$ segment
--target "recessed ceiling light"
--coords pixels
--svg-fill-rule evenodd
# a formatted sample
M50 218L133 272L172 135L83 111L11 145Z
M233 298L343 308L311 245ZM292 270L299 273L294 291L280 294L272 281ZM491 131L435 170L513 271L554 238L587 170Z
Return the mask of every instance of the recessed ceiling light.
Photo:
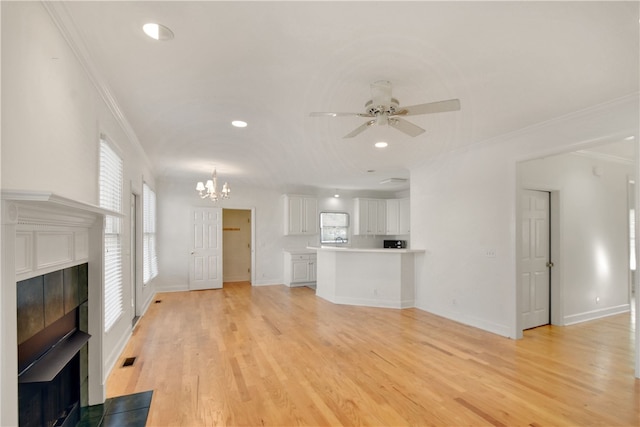
M239 120L235 120L230 123L235 127L242 128L247 127L247 122L246 122Z
M143 31L150 37L156 40L160 40L164 41L173 39L174 35L172 31L167 27L163 25L155 23L148 23L143 26Z
M377 142L373 145L377 148L386 148L388 145L388 143L383 141L379 141L381 142Z
M636 139L635 138L635 136L631 135L633 136L629 136L625 138L623 139L627 141L628 141Z

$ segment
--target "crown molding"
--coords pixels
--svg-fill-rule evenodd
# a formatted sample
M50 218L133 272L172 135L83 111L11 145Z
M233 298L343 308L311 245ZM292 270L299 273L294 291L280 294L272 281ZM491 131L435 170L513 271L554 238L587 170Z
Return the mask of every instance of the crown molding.
M579 150L571 153L570 154L606 161L611 162L629 165L635 164L634 159L629 159L624 157L608 154L591 151L585 150Z
M47 12L85 71L102 99L124 132L143 160L152 171L155 169L137 136L133 128L128 121L106 80L101 75L92 58L90 53L85 44L82 37L68 11L64 2L54 1L42 1L41 3Z
M640 92L633 92L633 93L598 104L544 121L540 122L509 132L443 152L438 156L443 156L468 152L496 145L517 141L532 135L540 134L565 124L574 121L606 114L615 109L624 107L630 105L637 109L638 103L640 99ZM574 141L563 146L562 150L555 154L583 149L586 146L591 146L609 142L614 142L621 139L630 133L638 132L635 128L630 131L621 129L614 135L601 135L594 139Z

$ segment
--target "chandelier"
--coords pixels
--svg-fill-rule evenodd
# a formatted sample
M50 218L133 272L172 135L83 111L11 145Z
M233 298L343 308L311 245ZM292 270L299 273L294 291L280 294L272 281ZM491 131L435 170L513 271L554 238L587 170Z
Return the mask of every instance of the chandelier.
M199 196L203 199L208 198L212 201L215 202L221 199L228 199L230 196L230 190L229 186L226 181L222 187L221 193L217 191L217 172L215 167L212 174L212 179L207 180L206 185L201 181L197 183L196 189L199 193Z

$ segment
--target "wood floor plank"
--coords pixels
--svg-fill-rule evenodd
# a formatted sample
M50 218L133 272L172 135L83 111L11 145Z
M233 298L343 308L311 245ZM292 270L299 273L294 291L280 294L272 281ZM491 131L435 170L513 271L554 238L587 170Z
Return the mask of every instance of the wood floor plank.
M640 425L640 380L633 378L634 325L628 313L568 327L547 326L527 331L523 340L510 340L415 309L398 310L336 305L316 297L311 289L279 286L253 287L246 283L233 283L219 290L159 294L136 328L121 358L137 357L133 366L121 367L121 360L109 377L107 387L108 397L150 390L155 390L148 420L148 426L198 426L243 425L247 426L342 425L397 426L401 425L442 426L476 425L535 426Z

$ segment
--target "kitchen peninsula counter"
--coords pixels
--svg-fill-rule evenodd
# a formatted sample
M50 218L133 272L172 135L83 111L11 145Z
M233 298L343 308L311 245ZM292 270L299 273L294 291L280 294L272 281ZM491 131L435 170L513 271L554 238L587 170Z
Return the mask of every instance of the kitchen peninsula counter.
M353 248L326 246L307 248L317 251L317 280L316 295L334 303L378 307L401 308L413 307L415 299L415 278L414 259L416 255L425 254L424 250L410 249Z

